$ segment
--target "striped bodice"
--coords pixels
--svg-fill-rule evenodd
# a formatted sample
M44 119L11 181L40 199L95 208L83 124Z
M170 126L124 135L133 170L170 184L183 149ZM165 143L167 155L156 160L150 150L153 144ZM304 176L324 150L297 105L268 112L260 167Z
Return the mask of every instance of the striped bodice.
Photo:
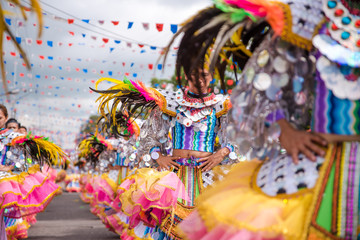
M195 129L198 128L194 125L186 126L178 121L175 121L175 125L172 128L172 133L173 149L180 149L200 151L207 152L213 152L215 143L216 135L215 129L218 123L215 110L213 109L211 113L202 119L200 120L203 127L200 129ZM178 110L178 114L181 114Z

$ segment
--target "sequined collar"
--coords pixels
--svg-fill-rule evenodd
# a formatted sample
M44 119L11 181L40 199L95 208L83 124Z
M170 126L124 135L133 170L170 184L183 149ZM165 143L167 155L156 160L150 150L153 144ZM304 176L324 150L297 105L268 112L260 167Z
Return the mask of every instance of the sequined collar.
M188 96L187 91L189 90L185 90L184 92L180 89L176 92L176 96L175 101L181 106L197 108L201 108L214 105L219 102L223 99L223 95L220 94L216 95L213 93L208 96L201 99L197 98L192 98Z

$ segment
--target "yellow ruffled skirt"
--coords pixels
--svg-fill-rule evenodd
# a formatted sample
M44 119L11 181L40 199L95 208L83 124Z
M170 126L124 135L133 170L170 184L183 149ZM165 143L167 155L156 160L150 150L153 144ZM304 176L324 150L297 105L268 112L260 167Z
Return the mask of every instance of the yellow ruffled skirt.
M320 169L318 178L314 187L302 189L293 194L279 194L272 197L265 194L256 184L258 171L264 162L254 160L237 164L225 178L208 189L197 198L196 205L196 210L178 226L178 232L186 239L228 240L245 239L356 239L357 233L358 204L359 186L360 144L356 142L350 143L341 143L329 146L325 159ZM346 183L352 172L356 185ZM351 214L345 213L352 202L355 208ZM352 194L355 199L349 199ZM350 170L352 165L355 170Z

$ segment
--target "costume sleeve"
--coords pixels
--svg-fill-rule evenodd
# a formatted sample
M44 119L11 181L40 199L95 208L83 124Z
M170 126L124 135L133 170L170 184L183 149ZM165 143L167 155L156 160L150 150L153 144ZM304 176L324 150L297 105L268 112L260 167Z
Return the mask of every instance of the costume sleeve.
M170 116L162 112L159 108L155 108L150 114L148 118L141 127L140 134L138 153L138 157L143 159L139 163L139 167L147 167L155 165L156 162L151 158L151 153L156 152L160 152L165 155L170 154L169 150L173 147L169 136L169 132L171 120Z
M219 118L219 126L218 133L217 135L219 139L219 143L221 147L222 148L227 147L230 151L229 155L225 158L221 164L232 164L238 161L238 153L236 145L232 142L230 140L228 137L227 131L226 129L228 125L228 115L226 114Z

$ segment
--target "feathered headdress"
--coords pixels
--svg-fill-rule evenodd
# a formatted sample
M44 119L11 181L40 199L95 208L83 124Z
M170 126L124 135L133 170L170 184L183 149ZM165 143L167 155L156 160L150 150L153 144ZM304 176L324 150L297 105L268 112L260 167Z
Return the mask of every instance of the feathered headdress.
M171 46L176 38L183 34L178 51L176 63L176 70L178 77L179 84L181 86L180 75L182 68L188 79L191 79L191 73L195 72L198 74L199 69L206 61L208 55L209 72L216 70L222 81L222 88L224 88L224 76L226 67L229 63L233 65L235 74L238 68L242 69L252 52L259 44L271 27L276 34L280 35L284 27L284 14L282 8L272 1L262 0L214 0L214 6L203 10L183 24L183 27L174 36L166 49L165 53L164 62Z
M78 159L84 158L87 162L90 162L94 167L99 160L99 156L103 151L112 149L112 145L108 142L102 137L102 136L98 135L96 136L92 136L88 138L81 141L78 147L79 151Z
M143 118L153 109L158 105L161 109L164 105L164 101L163 98L155 89L146 87L145 84L139 81L133 81L126 78L122 81L110 78L101 78L96 83L94 91L102 95L97 100L99 103L99 110L101 117L98 122L103 130L106 129L118 137L129 137L135 134L139 134L139 129L134 120L140 117ZM98 85L104 81L109 81L117 84L107 90L98 90Z
M15 138L11 141L11 146L22 149L24 152L26 158L31 158L32 161L38 163L42 166L45 162L49 165L64 165L68 157L64 151L60 147L55 144L51 142L46 138L42 136L36 136L29 134L25 136L19 136Z

